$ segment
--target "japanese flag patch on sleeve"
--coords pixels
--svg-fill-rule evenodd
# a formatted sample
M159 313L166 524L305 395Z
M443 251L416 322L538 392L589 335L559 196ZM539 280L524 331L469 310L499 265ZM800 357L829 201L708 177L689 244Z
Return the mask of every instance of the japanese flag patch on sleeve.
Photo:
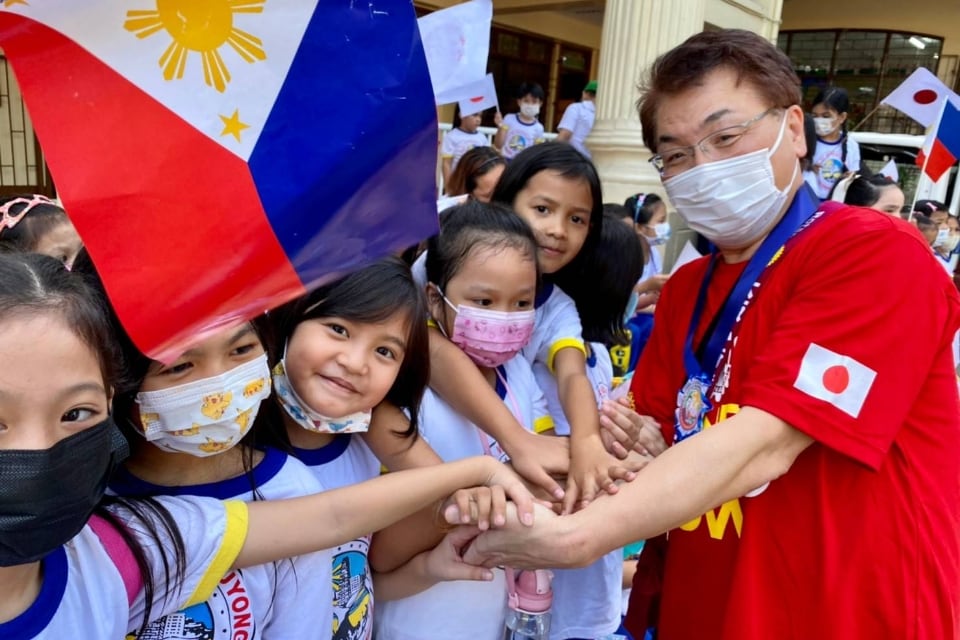
M853 418L857 418L876 377L877 372L849 356L845 356L811 342L802 360L800 368L794 387L810 396L827 402Z

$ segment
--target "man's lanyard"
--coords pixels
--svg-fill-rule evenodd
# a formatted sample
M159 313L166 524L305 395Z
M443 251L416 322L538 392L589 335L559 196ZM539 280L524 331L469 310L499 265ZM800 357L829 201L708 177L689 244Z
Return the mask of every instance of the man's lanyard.
M700 378L706 381L712 380L720 356L731 330L750 291L763 272L784 245L798 232L817 210L817 200L806 186L802 186L797 192L789 208L752 257L724 302L718 314L713 318L696 351L693 347L694 337L701 320L711 279L717 263L721 258L718 254L714 254L702 281L686 338L683 355L687 378Z

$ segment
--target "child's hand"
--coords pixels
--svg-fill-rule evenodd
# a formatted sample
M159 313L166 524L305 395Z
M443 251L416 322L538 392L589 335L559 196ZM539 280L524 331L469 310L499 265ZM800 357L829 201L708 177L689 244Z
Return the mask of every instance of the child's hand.
M513 469L530 483L543 488L555 501L564 498L564 490L552 476L566 476L569 470L570 456L568 438L534 434L527 431L520 431L508 442L501 441L502 448L509 455Z
M498 486L492 487L478 487L459 490L442 504L441 511L444 520L451 524L474 525L481 531L486 530L492 526L504 526L506 515L506 495L503 487Z
M497 111L496 111L494 115L494 123L498 128L503 122L503 118L501 112Z
M491 488L501 488L505 495L515 504L521 520L524 524L533 525L534 497L526 487L522 479L509 467L488 456L480 456L480 463L488 466L489 470L484 485Z
M563 513L572 513L575 509L584 507L603 491L614 495L618 490L616 480L631 481L636 475L634 471L622 465L605 450L599 435L575 441L571 446L570 470L567 481L567 487L563 502Z
M605 401L600 410L600 424L605 446L611 454L622 460L626 458L628 451L632 450L655 457L665 451L667 447L660 430L659 422L648 416L642 416L632 409L627 398L622 398L615 402ZM612 441L613 445L607 444Z
M424 569L428 579L435 581L450 581L461 580L490 581L494 578L492 571L481 567L468 564L464 561L463 556L469 546L481 531L477 526L459 526L449 532L435 548L424 553Z

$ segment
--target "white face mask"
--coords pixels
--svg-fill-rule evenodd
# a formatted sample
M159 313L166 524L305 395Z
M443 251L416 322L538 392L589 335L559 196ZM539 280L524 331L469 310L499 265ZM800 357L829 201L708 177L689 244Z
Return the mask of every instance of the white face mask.
M721 248L734 249L746 247L761 238L780 213L799 170L799 162L795 161L793 173L787 187L781 191L776 186L774 170L770 159L780 146L784 135L786 119L784 115L776 141L770 149L764 149L727 159L702 164L665 180L663 184L670 199L688 226Z
M136 397L144 438L165 451L185 453L199 457L204 457L219 454L235 446L251 428L259 410L260 403L270 395L271 386L266 354L219 375L161 390L138 393Z
M539 115L540 109L540 105L534 104L522 104L520 107L520 111L522 115L528 118L533 118Z
M817 135L822 137L831 134L835 129L835 119L831 117L814 117L815 130Z
M368 431L371 418L372 410L362 411L336 418L325 416L311 409L295 392L285 372L285 355L283 360L275 366L272 373L274 386L276 390L276 397L287 414L298 424L306 430L317 433L328 433L332 434L362 432Z
M950 234L949 229L942 228L939 229L933 245L934 248L945 248L950 239Z
M942 247L945 250L949 253L951 253L956 250L957 246L960 245L960 235L949 235L947 240Z
M666 242L669 238L671 230L670 224L667 222L662 222L651 226L655 233L655 240L659 243Z

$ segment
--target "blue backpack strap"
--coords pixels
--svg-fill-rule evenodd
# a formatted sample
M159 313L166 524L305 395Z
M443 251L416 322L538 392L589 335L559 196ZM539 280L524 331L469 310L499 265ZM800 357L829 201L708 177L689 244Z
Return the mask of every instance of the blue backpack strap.
M115 526L100 516L93 515L88 522L91 528L98 537L101 543L122 577L128 600L128 605L132 606L143 587L143 580L134 554Z

